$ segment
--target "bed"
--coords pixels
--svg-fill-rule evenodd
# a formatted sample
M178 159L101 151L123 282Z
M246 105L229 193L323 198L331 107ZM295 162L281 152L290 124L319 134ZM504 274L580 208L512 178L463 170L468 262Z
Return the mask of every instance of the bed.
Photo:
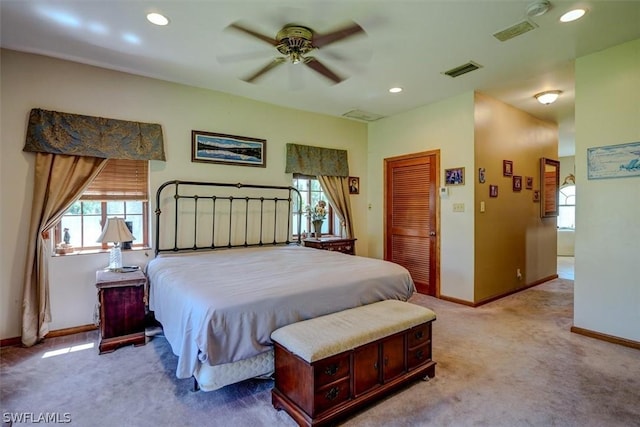
M248 378L269 376L273 371L273 350L270 335L276 329L295 322L387 299L407 300L416 289L406 268L386 261L303 247L292 235L299 235L301 215L290 215L301 210L300 195L295 188L184 181L171 181L160 187L156 196L156 257L146 266L150 287L148 304L178 359L176 374L178 378L194 377L201 390L210 391Z

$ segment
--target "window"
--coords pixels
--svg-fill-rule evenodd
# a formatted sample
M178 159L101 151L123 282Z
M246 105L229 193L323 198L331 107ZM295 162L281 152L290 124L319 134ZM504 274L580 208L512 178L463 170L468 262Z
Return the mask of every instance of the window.
M313 208L320 200L326 201L329 208L326 219L323 223L321 232L324 234L334 234L335 227L333 226L338 223L334 217L333 211L326 198L318 180L313 176L308 176L300 174L293 174L293 187L297 188L300 192L302 197L303 209L309 206ZM312 230L311 220L303 213L302 215L301 224L302 234ZM296 229L298 222L298 207L294 205L293 224L293 233L296 237L300 231Z
M562 228L575 229L575 185L567 185L560 188L559 193L559 214L557 220L557 227Z
M109 245L96 242L108 217L121 217L131 225L132 234L136 238L132 243L132 247L148 247L148 160L132 160L110 159L105 167L87 188L82 195L65 213L54 231L55 239L54 244L64 241L64 230L68 229L70 243L76 251L83 250L108 249Z

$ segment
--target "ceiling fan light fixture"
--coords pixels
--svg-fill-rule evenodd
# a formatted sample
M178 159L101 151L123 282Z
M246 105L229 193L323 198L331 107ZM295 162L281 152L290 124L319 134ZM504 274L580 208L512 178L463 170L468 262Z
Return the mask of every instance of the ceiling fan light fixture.
M169 21L169 19L160 13L153 12L146 15L147 20L152 23L159 26L164 26L168 25Z
M562 91L558 90L549 90L551 91L546 91L538 93L534 95L538 102L542 104L547 105L554 103L558 98Z
M291 51L289 55L290 60L292 64L298 64L302 62L302 58L299 52L295 51Z
M579 9L574 9L569 11L565 13L560 17L560 21L564 23L572 22L581 18L585 15L587 11L586 9L578 8Z

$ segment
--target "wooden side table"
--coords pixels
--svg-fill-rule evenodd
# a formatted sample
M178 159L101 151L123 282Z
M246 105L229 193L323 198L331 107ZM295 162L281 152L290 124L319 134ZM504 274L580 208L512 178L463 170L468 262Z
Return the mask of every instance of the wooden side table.
M351 239L336 237L322 237L320 238L308 238L303 240L304 246L313 248L340 252L351 255L355 255L355 241L358 239L350 238Z
M97 270L96 275L96 284L100 309L100 331L99 354L111 352L121 346L132 344L136 346L145 345L145 295L147 279L141 270L123 273L106 270Z

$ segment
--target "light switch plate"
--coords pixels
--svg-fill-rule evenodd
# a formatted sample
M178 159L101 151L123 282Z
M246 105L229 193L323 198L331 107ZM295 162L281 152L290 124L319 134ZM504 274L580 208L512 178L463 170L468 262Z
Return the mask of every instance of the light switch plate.
M464 203L453 203L453 212L464 212L465 208L465 207Z

